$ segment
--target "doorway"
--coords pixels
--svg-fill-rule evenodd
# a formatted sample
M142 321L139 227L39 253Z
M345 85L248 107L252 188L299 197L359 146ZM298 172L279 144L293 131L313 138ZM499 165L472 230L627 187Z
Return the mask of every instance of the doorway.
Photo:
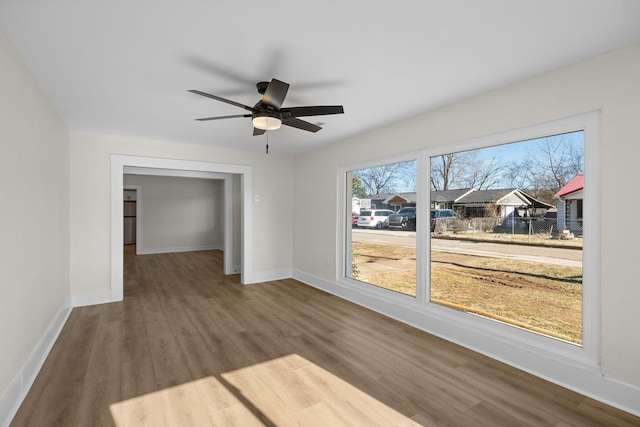
M123 281L123 258L122 249L124 245L124 231L123 224L124 210L122 197L124 169L135 168L150 175L203 177L212 174L225 174L225 194L231 194L233 186L233 177L237 175L239 182L240 215L236 218L240 226L240 263L239 272L241 276L241 283L246 284L254 283L260 281L253 275L252 250L252 166L168 159L111 154L111 283L110 298L111 302L122 301L124 296ZM225 273L230 274L235 272L232 260L233 252L233 236L231 203L225 203L225 218L229 219L225 223ZM140 202L138 193L137 205ZM138 223L137 232L141 229ZM138 233L137 241L141 240Z

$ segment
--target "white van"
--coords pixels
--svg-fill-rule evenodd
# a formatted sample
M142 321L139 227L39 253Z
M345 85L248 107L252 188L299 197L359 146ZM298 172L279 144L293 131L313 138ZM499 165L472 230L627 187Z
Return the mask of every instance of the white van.
M379 209L372 209L370 210L361 210L360 215L357 220L357 227L377 228L376 229L388 228L388 216L395 213L391 210Z

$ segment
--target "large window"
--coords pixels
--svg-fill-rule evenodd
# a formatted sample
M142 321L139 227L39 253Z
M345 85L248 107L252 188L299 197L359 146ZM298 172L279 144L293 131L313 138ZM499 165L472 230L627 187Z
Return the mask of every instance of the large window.
M416 161L404 161L373 166L346 171L347 214L346 223L347 236L346 243L347 261L345 265L345 276L361 282L412 296L416 294Z
M447 153L430 157L431 247L430 278L430 301L456 309L474 313L577 344L582 343L582 265L583 231L582 206L584 195L584 154L583 132L578 131L530 140L472 150Z
M341 169L344 188L344 285L356 287L380 300L412 309L412 313L424 312L425 321L438 319L438 323L505 337L511 342L519 342L593 364L598 361L599 301L599 223L600 219L599 114L592 113L449 145L434 146L400 160L345 166Z

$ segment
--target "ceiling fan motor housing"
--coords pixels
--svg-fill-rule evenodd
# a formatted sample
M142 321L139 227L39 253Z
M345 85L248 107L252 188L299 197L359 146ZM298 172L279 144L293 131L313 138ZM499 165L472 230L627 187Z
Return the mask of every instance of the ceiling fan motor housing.
M260 95L264 95L269 84L269 82L261 81L263 82L259 82L256 84L257 90Z

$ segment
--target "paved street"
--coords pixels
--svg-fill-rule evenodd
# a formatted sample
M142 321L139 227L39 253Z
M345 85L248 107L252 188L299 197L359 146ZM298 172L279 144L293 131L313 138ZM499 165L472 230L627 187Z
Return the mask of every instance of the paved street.
M582 267L582 250L521 245L513 244L478 242L463 240L456 240L431 238L431 246L433 250L471 255L510 259L576 267ZM375 230L353 229L352 240L357 242L396 245L410 247L415 247L416 241L416 233L405 231Z

